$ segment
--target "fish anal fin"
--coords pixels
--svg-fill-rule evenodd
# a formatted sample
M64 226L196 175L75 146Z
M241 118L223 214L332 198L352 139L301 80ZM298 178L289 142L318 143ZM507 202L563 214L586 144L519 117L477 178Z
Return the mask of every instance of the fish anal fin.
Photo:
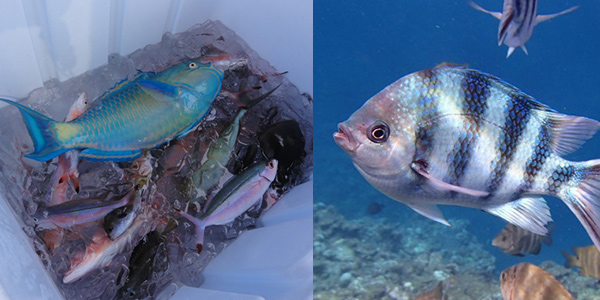
M79 155L80 158L84 158L88 160L97 161L129 161L133 160L138 157L142 155L142 150L134 150L112 151L106 151L95 149L87 148L89 149L82 150Z
M502 13L500 12L495 12L489 11L483 8L477 4L472 1L470 1L469 4L475 9L480 11L491 15L499 20L503 19L502 18Z
M542 22L547 21L556 17L566 14L575 10L580 7L578 6L574 6L570 8L565 10L558 13L546 15L537 15L535 21L535 23L536 25Z
M172 101L178 97L180 93L180 89L176 86L158 81L148 80L141 80L137 82L137 83L143 91L150 95L154 98L161 101Z
M565 115L556 113L551 113L550 120L546 126L549 126L551 138L550 139L550 148L558 155L565 155L571 153L579 148L582 144L593 136L600 128L600 122L595 120L583 117Z
M499 205L484 207L483 210L489 213L497 216L515 225L532 232L541 235L546 235L548 231L545 226L545 225L552 220L550 214L549 209L545 201L542 197L526 197L503 204Z
M441 211L435 204L423 203L419 203L417 204L407 204L409 207L418 213L430 219L440 223L447 226L451 226L449 222L446 220Z
M490 194L488 192L475 190L451 184L434 177L429 174L423 165L423 162L418 161L411 163L411 168L418 174L422 176L427 179L427 184L432 187L432 188L441 192L450 192L450 191L472 196L477 197L484 197Z

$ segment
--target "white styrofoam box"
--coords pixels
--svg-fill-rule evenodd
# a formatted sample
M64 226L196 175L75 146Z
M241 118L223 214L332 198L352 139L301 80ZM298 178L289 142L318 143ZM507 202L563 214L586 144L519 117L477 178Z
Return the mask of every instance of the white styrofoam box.
M210 0L129 0L93 1L55 0L51 1L21 0L21 1L0 1L0 95L18 99L26 96L31 90L42 86L43 82L54 78L63 81L106 63L108 55L116 52L124 56L146 45L159 42L164 32L169 31L174 33L184 31L193 25L209 19L221 21L246 41L250 47L280 71L289 71L288 78L303 92L312 93L313 86L312 77L312 1L282 0L232 0L228 1Z

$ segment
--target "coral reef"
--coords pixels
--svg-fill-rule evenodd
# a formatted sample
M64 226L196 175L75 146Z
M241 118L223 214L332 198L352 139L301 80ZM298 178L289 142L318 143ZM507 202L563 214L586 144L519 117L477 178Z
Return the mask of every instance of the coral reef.
M393 224L389 219L368 216L350 221L340 214L334 206L316 203L314 209L314 299L383 299L390 300L411 299L435 287L439 280L451 279L448 294L450 299L466 300L471 299L501 300L499 273L495 266L495 257L485 250L475 236L467 231L468 220L451 220L452 227L441 226L418 215ZM584 277L553 262L545 262L540 266L549 271L570 290L577 299L600 299L600 287L594 279Z

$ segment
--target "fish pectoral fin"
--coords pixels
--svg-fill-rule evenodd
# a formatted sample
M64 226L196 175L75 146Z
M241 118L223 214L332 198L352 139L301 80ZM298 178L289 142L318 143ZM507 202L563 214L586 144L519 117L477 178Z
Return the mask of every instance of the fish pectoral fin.
M95 149L88 148L80 152L79 157L89 160L96 161L105 161L109 160L114 161L130 161L142 155L142 150L134 150L112 151L107 151Z
M180 88L176 86L158 81L148 80L141 80L137 82L137 83L143 91L150 95L154 98L161 101L172 101L177 99L181 92Z
M447 183L439 179L432 176L427 171L423 165L418 161L411 163L411 168L418 174L422 176L427 179L427 184L436 190L442 192L446 192L451 191L476 197L484 197L490 194L484 191L480 191L459 186Z
M502 13L500 12L492 12L485 9L480 6L472 1L470 1L469 4L475 9L480 11L491 15L496 18L500 20L502 19Z
M575 6L565 10L558 13L546 15L537 15L535 21L535 23L536 25L540 23L568 13L573 11L579 7L580 6Z
M451 224L446 220L438 206L434 204L420 203L418 204L407 204L409 207L418 213L430 219L447 226L451 226Z
M499 217L511 223L524 229L540 235L546 235L548 231L545 226L548 222L552 221L549 209L545 201L542 197L526 197L500 205L490 206L482 208L482 210Z

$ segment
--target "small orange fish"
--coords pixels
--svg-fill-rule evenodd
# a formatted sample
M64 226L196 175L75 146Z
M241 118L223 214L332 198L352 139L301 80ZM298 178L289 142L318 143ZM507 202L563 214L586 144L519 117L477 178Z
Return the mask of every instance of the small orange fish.
M575 300L569 292L555 277L538 266L528 263L521 263L507 269L502 272L500 277L501 285L501 290L504 300Z
M574 247L573 251L577 256L573 256L563 250L562 253L566 259L565 267L578 267L580 274L587 277L600 278L600 251L593 245L585 247Z
M415 300L447 300L448 298L447 292L448 286L448 280L444 281L440 281L436 287L432 290L421 295L416 297Z

